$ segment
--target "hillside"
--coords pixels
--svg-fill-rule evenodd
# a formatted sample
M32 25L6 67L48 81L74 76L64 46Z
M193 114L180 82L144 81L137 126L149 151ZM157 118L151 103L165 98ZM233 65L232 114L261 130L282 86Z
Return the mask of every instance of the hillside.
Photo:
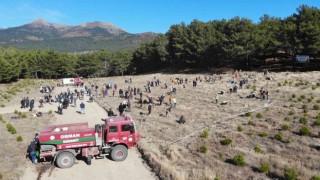
M142 42L151 41L158 35L154 33L149 33L131 34L122 29L115 26L110 23L102 22L89 22L74 26L69 26L69 25L49 23L41 19L35 21L21 26L4 29L0 29L0 43L3 45L16 47L22 49L52 49L63 52L67 51L70 52L87 51L103 49L108 49L112 51L127 49L131 50L137 48Z

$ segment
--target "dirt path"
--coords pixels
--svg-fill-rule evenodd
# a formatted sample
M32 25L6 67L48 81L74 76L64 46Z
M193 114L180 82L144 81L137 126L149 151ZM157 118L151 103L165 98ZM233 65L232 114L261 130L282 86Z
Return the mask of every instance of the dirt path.
M155 179L154 175L151 173L143 163L143 160L139 157L140 155L136 149L130 149L128 157L124 162L115 162L106 158L97 160L92 160L92 165L88 166L84 161L78 160L72 168L66 169L61 169L51 166L49 162L41 164L33 165L29 163L20 179L23 180L38 180L62 179L66 180L81 179L106 179L110 180L127 179ZM81 115L76 111L80 111L79 107L70 107L63 111L63 115L55 114L56 120L55 124L81 122L89 122L89 126L93 127L96 124L101 122L101 118L106 117L106 112L96 103L88 103L86 96L84 102L86 106L86 114ZM37 106L34 110L39 111L48 112L49 110L56 111L57 107L55 103L51 104L45 104L43 108L39 109ZM1 113L14 111L14 107L8 107L4 109L3 108ZM57 88L56 92L66 90L62 88ZM82 102L78 100L77 106Z

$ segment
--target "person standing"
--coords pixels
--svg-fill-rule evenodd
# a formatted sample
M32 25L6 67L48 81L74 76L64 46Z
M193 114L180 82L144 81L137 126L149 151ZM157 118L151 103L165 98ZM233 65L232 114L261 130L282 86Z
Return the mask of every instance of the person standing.
M218 103L219 97L217 93L215 99L216 103Z
M151 114L152 108L152 104L150 102L148 105L148 114Z
M39 108L44 107L43 104L44 102L42 98L41 97L39 101L40 105L39 107L41 107Z
M124 106L121 102L118 108L120 115L121 117L123 114L124 110Z
M33 164L37 163L36 162L36 143L33 141L32 140L29 146L28 145L27 153Z
M25 98L23 97L21 101L21 108L25 108Z
M74 98L73 103L74 103L74 107L78 106L77 105L76 101L77 103L77 98Z
M30 107L29 111L32 111L34 107L34 99L31 99L30 103Z
M85 114L85 105L82 101L80 105L81 113L81 114Z

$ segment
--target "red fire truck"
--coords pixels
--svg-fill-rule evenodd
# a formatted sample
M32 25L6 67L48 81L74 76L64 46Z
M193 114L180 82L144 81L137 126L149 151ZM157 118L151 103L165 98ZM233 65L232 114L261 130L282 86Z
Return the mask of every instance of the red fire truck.
M116 116L103 119L104 123L100 124L96 124L94 128L88 127L88 123L78 123L54 125L44 128L39 137L39 160L46 161L50 158L53 163L54 161L59 168L71 168L75 162L77 156L84 157L89 166L93 157L102 157L109 155L113 161L121 161L125 160L128 154L128 148L134 147L140 139L141 135L136 130L135 124L133 120L130 116L126 115L126 116Z

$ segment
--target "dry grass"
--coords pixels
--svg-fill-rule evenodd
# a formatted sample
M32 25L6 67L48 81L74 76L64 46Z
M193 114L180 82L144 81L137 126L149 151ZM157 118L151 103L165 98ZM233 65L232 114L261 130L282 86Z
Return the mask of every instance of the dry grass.
M163 106L154 106L152 115L141 115L140 112L147 113L146 105L141 110L136 103L130 113L135 119L143 137L139 144L139 148L151 166L161 179L213 179L217 177L224 179L248 179L249 177L268 178L284 177L284 170L292 166L298 170L299 177L308 179L320 171L318 163L320 159L319 152L313 145L317 144L320 139L306 136L299 136L299 130L303 125L298 121L303 115L302 105L308 103L312 97L319 93L319 88L315 89L307 88L312 82L309 80L316 80L320 73L315 72L307 73L271 73L272 81L266 81L261 73L245 72L239 74L244 78L249 77L249 84L245 85L243 89L239 89L237 94L226 93L219 96L219 101L227 101L232 104L225 105L215 104L215 94L221 90L227 92L232 85L226 82L232 77L230 73L224 74L223 79L212 82L198 82L198 87L192 88L192 81L184 88L180 85L174 85L177 89L177 107L173 109L168 117L164 117L165 111L169 106L167 95ZM152 75L134 76L132 85L123 82L130 77L118 77L93 80L98 83L108 82L110 80L117 83L119 87L126 89L129 86L142 88L145 100L147 95L156 98L162 94L166 94L169 90L158 87L154 87L151 94L145 93L143 87L147 81L157 77L163 82L169 82L176 77L186 78L190 81L200 76L204 80L204 74L150 74ZM261 107L267 102L259 99L248 99L244 98L251 93L253 86L257 95L261 87L268 88L271 101L268 109L242 116L238 116L231 119L225 118L245 111ZM107 108L111 107L115 110L123 99L115 96L97 100ZM318 111L309 108L307 116L309 120L307 124L315 137L320 130L319 126L312 126ZM232 164L232 158L239 153L244 155L247 166L239 167ZM254 170L259 168L261 162L268 162L270 166L270 173L264 174ZM220 141L228 137L232 139L232 144L228 146L221 145ZM186 117L187 123L181 126L176 122L182 114ZM197 133L173 144L169 144L180 138L199 130ZM208 138L202 138L203 128L209 126ZM278 141L273 137L281 131L282 140ZM209 150L204 154L198 150L204 145ZM258 143L262 153L255 153L254 148ZM285 123L290 128L283 132L282 128ZM282 85L278 86L279 81ZM240 132L239 127L243 128ZM288 101L291 97L292 101Z

